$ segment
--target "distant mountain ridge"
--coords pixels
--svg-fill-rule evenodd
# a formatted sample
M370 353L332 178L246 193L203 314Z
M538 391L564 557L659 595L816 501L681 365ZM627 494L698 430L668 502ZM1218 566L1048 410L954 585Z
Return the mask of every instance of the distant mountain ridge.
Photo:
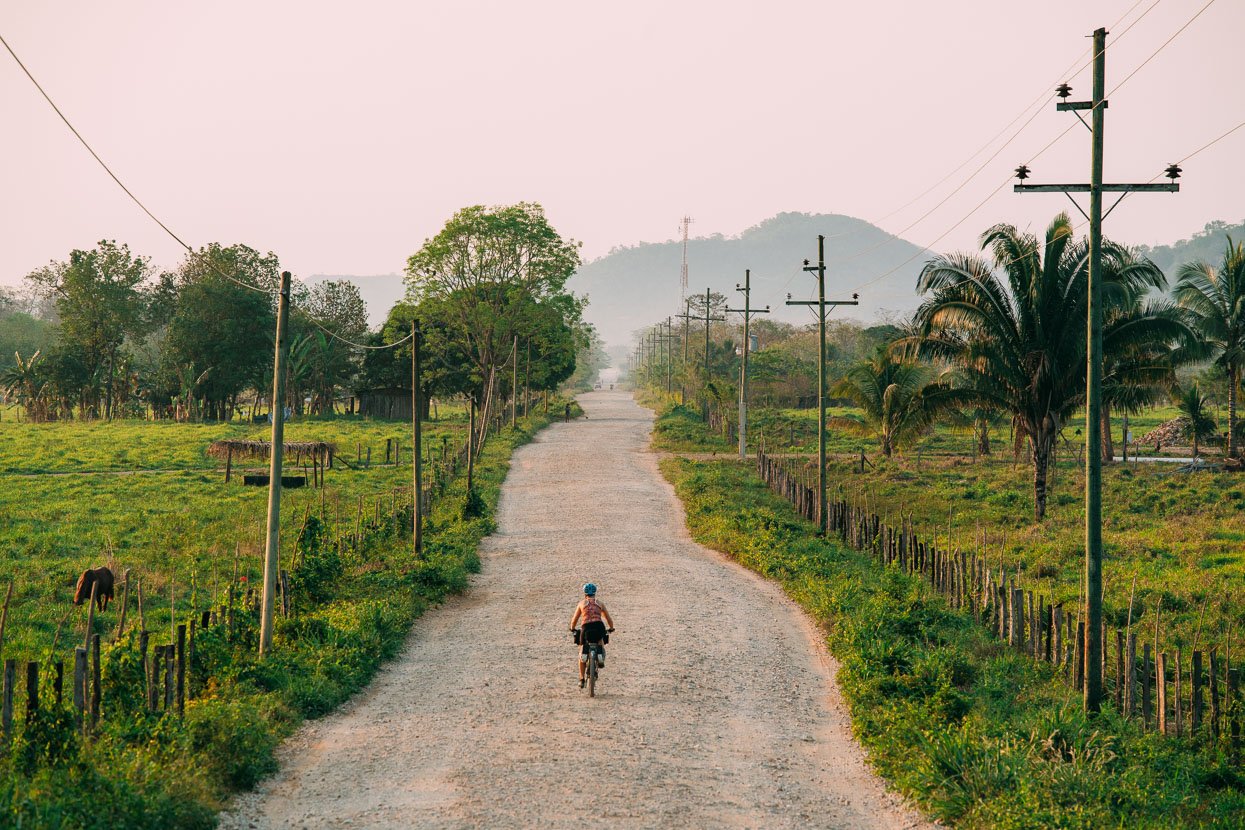
M920 248L863 220L839 214L782 213L729 238L719 234L691 239L688 244L689 294L703 293L708 288L731 296L732 306L744 299L732 290L744 280L744 268L751 269L753 306L771 305L771 317L797 323L810 320L809 310L784 306L788 291L798 300L816 297L816 279L800 270L803 258L817 259L817 234L826 235L827 299L847 299L858 289L860 306L835 310L835 315L867 321L910 312L919 304L914 289L923 260ZM581 267L568 284L578 295L587 294L590 302L584 314L608 344L630 344L633 332L681 310L679 278L682 252L681 240L621 246ZM891 270L889 275L869 285L862 285Z

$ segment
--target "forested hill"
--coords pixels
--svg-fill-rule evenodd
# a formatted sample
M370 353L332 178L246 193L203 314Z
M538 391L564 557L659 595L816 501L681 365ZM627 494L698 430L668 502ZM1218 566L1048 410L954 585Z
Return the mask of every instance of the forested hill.
M1207 223L1202 230L1193 234L1191 238L1180 240L1170 245L1161 245L1153 247L1139 246L1142 252L1163 269L1170 282L1174 283L1177 270L1184 263L1200 260L1217 267L1222 262L1228 238L1232 239L1234 244L1245 240L1245 220L1234 225L1218 220Z
M917 247L864 221L837 214L782 213L742 232L738 237L710 236L691 239L688 246L689 293L712 291L731 295L732 306L743 297L732 290L743 281L745 268L751 268L754 305L771 305L773 317L793 322L809 321L808 310L784 306L787 291L802 300L816 297L815 277L799 272L803 258L817 259L817 234L826 234L827 299L845 299L863 283L899 266L896 272L860 290L860 307L838 310L834 314L870 322L888 312L909 312L917 306L914 282L926 255L921 255L900 266L919 252ZM575 293L590 296L585 318L594 324L607 344L630 344L634 331L679 311L681 241L668 241L615 248L607 255L584 265L568 283Z

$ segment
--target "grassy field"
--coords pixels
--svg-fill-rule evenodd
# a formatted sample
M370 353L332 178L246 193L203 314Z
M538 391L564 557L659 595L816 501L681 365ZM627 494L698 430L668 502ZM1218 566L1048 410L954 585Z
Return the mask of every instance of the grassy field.
M275 767L274 748L302 719L328 713L368 681L382 661L398 649L412 621L430 604L466 587L469 574L480 567L475 547L493 528L492 516L512 452L547 421L538 414L488 439L477 464L475 497L469 499L461 476L435 501L425 526L425 552L417 557L411 550L408 512L390 519L391 488L409 485L409 456L399 468L381 466L384 437L409 435L409 425L336 418L291 425L290 437L331 437L347 446L372 442L374 466L366 470L333 469L326 490L288 489L283 497L282 566L293 569L295 615L278 621L272 657L255 659L257 617L239 606L236 633L228 641L215 629L200 634L187 682L197 691L184 716L149 711L131 699L143 681L136 654L137 600L131 593L127 635L114 643L122 596L93 622L104 642L102 719L90 741L77 737L70 708L53 704L49 684L42 685L39 720L29 724L18 714L12 752L0 754L0 827L210 827L229 792L251 786ZM237 543L242 549L241 575L256 586L266 490L225 482L208 462L199 470L138 474L0 475L0 561L15 587L4 639L4 657L47 663L58 622L69 615L54 656L65 661L86 633L86 608L69 605L77 573L88 565L109 564L143 578L146 625L158 642L168 642L173 587L179 623L223 596ZM24 443L65 445L85 464L108 458L124 436L143 435L142 463L199 461L209 441L238 428L132 423L20 426L23 436L3 438L6 453L19 452ZM340 505L342 534L353 536L357 503L383 492L381 518L358 545L348 541L340 556L333 543ZM442 434L462 440L462 419L450 418L429 426L436 446ZM324 530L299 536L306 515L313 531L323 514ZM468 502L479 506L475 516L463 513ZM4 419L0 431L19 426Z
M206 456L207 445L220 438L270 438L261 426L184 424L132 421L29 424L0 420L0 564L16 580L6 640L15 649L47 647L69 604L78 575L86 568L108 563L118 574L131 567L142 579L153 625L168 617L169 584L176 585L181 603L193 598L203 608L221 579L231 571L235 549L241 550L241 572L254 578L260 571L267 495L266 487L244 487L239 475L226 485L219 460ZM352 519L359 499L410 486L410 424L340 416L293 421L287 427L286 440L333 440L352 464L359 444L372 449L372 467L355 471L339 464L326 473L326 489L290 489L283 494L282 547L289 551L307 510L335 517L341 511ZM443 438L460 446L467 429L461 412L446 417L425 426L424 442L439 457ZM385 438L402 438L404 460L401 466L384 465ZM75 613L65 633L81 634L86 619ZM249 461L237 465L267 468L266 461ZM156 472L117 474L130 468ZM103 614L105 624L113 622L111 609Z
M925 810L947 823L967 828L1240 827L1245 811L1245 786L1239 765L1228 758L1226 743L1212 744L1205 729L1197 739L1167 739L1145 734L1110 711L1093 721L1081 713L1077 695L1048 665L1019 656L992 638L968 615L949 609L923 582L814 534L814 527L765 486L750 465L734 461L697 461L666 457L660 467L685 505L689 529L698 541L726 553L765 576L776 580L826 628L830 648L840 661L839 682L851 709L854 731L870 751L872 765Z
M1238 659L1245 654L1245 559L1239 547L1245 539L1245 476L1229 473L1178 473L1167 463L1106 464L1103 490L1105 610L1109 624L1123 628L1129 620L1130 597L1133 626L1152 641L1159 607L1158 649L1219 645L1220 651ZM953 547L987 553L995 570L1020 571L1025 584L1073 609L1078 605L1083 565L1083 472L1073 448L1063 447L1051 477L1047 516L1041 524L1033 521L1032 467L1022 459L1014 463L1004 434L990 457L973 461L969 436L940 426L916 448L886 461L876 451L876 442L836 432L830 441L829 489L858 499L867 498L881 516L911 516L920 532L945 544L949 531ZM697 417L675 411L658 419L654 442L656 448L679 452L728 451L720 436L708 436ZM1161 409L1132 420L1137 435L1174 415ZM789 412L756 413L753 423L788 423ZM816 480L815 455L803 456L811 482ZM858 473L859 449L864 448L872 465ZM814 439L816 411L798 411L796 417L811 422ZM808 443L803 441L793 452L808 452ZM772 452L789 452L788 446L771 447ZM1070 441L1078 425L1068 425Z

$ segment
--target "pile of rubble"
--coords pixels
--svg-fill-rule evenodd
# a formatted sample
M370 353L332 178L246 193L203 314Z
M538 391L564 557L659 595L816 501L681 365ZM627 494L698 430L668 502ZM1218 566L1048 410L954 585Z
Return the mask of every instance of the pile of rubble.
M1188 445L1184 432L1188 420L1182 416L1164 423L1142 436L1138 443L1142 447L1159 444L1163 447Z

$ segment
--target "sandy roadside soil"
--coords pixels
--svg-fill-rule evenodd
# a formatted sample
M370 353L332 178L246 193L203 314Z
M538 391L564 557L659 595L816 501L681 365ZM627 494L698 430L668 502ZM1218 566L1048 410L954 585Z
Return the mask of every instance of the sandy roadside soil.
M517 454L502 494L498 532L482 545L483 568L468 596L455 599L418 620L401 655L339 712L307 725L280 748L281 770L221 817L224 828L380 826L572 828L584 822L605 827L904 828L929 826L868 772L833 680L834 666L810 620L775 586L689 540L681 507L646 448L653 415L620 391L581 396L587 419L552 426ZM580 691L568 625L582 582L595 581L616 625L595 700Z

